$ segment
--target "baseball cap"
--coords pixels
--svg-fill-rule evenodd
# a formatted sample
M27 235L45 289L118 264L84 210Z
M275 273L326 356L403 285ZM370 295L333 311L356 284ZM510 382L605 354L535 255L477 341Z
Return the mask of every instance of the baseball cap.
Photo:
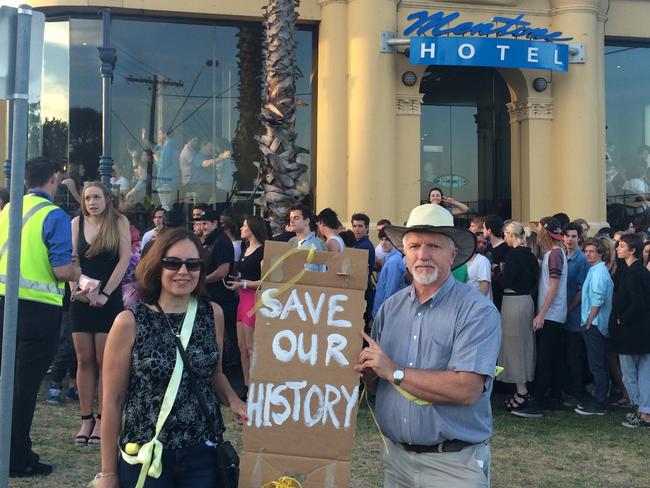
M218 221L219 219L219 214L213 210L206 210L201 217L195 218L192 220L196 222L205 221Z
M540 220L539 223L555 240L563 240L561 226L559 221L554 217L545 217Z

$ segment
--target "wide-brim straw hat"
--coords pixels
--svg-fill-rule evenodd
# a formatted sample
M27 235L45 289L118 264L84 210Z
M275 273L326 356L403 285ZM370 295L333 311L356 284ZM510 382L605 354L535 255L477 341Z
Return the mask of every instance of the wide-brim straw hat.
M465 263L473 256L476 245L476 237L468 230L454 227L452 214L442 207L436 204L425 204L414 208L410 214L406 226L385 226L383 229L390 242L403 253L403 236L409 232L423 232L443 234L451 238L459 251L450 269L455 269Z

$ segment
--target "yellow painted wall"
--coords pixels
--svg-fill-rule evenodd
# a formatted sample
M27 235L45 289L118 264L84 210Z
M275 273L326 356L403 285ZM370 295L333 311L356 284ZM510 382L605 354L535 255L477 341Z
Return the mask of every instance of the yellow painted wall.
M225 17L230 16L240 18L260 18L262 14L262 7L268 3L264 0L189 0L182 2L175 0L92 0L83 1L75 0L32 0L31 5L35 8L46 8L50 10L54 9L68 11L74 7L91 7L95 10L100 7L108 7L118 9L126 9L156 13L158 15L165 13L182 12L189 15L212 16ZM299 11L299 18L304 21L319 21L321 11L318 0L301 0Z

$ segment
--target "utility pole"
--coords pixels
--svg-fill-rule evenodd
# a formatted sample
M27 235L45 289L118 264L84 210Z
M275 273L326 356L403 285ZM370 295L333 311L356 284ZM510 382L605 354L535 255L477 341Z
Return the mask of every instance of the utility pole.
M154 136L156 116L156 104L159 87L171 86L176 87L183 87L184 85L182 81L160 80L157 74L150 78L141 78L130 76L125 76L126 81L132 83L141 83L150 86L152 97L151 95L149 121L147 144L148 142L147 152L148 156L147 169L146 196L150 201L152 193L153 167L153 149L155 142Z

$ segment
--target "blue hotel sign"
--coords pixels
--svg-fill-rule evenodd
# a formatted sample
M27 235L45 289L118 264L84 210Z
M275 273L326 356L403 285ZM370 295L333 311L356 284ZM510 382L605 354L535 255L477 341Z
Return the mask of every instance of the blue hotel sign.
M568 71L568 45L554 43L558 41L567 41L573 38L563 36L563 32L551 32L547 29L531 27L522 14L513 18L501 17L494 17L493 22L481 23L464 22L452 26L448 25L461 15L457 12L446 15L442 12L437 12L431 15L424 11L412 14L407 18L414 22L404 31L404 35L415 33L424 37L411 37L410 42L410 63L415 64L539 69L562 71ZM469 34L471 37L439 37L448 34L459 36Z

